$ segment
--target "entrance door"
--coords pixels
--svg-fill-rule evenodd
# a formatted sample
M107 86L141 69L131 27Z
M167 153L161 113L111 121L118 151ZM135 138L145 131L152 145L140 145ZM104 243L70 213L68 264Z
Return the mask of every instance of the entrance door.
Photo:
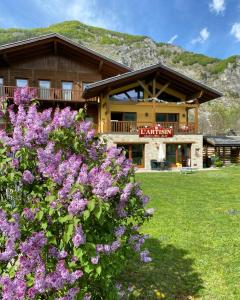
M126 156L127 158L132 160L133 164L140 168L143 168L144 166L144 144L117 144L117 148L118 147L124 148L126 152Z
M172 167L176 166L176 163L180 163L184 166L188 166L190 165L191 153L191 144L167 144L166 147L166 160Z

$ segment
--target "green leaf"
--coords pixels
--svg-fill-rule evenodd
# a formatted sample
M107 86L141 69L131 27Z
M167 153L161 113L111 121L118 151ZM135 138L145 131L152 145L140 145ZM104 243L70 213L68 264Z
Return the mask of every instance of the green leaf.
M48 225L48 223L47 222L43 222L42 224L41 222L41 226L45 231Z
M95 215L97 219L100 219L102 212L102 207L100 206L99 205L95 211Z
M66 244L68 243L73 233L74 227L75 226L71 223L66 226L66 230L65 230L63 239Z
M66 216L59 217L59 222L62 224L67 222L73 219L73 216L71 215L64 215Z
M40 211L36 214L36 219L40 221L42 220L44 213L42 210Z
M84 271L88 274L92 272L94 268L93 267L93 266L89 264L90 265L88 265L84 267Z
M80 248L76 248L78 249L74 249L74 255L81 261L83 254L83 250Z
M100 275L102 270L102 268L99 264L96 269L97 276L98 275Z
M85 221L89 218L90 214L90 211L89 210L85 210L83 214L83 218Z
M94 210L96 202L95 203L95 199L91 199L93 200L89 201L88 206L88 208L90 212Z

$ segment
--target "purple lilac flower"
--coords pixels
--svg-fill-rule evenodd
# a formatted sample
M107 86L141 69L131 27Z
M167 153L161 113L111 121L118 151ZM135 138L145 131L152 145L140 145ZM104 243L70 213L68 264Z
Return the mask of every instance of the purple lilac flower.
M25 170L23 173L22 177L23 183L27 184L31 184L34 180L34 176L32 174L29 170Z
M91 300L92 297L90 293L88 293L84 295L83 300Z
M141 261L147 263L147 262L151 262L152 260L150 256L149 258L149 251L147 250L143 250L145 251L140 252L140 257Z
M75 228L75 232L72 240L75 247L79 247L81 244L85 244L86 239L81 225L80 225Z
M120 247L121 243L118 241L114 241L111 245L111 251L114 252Z
M31 89L28 87L19 87L15 89L14 94L14 103L17 105L24 104L28 104L30 101L36 97L37 90L35 89Z
M24 208L23 210L23 214L24 218L30 221L33 221L35 217L36 211L37 210L32 211L34 210L28 208Z
M87 199L75 199L77 200L73 200L68 207L68 210L69 214L75 215L84 210L88 202Z
M117 227L115 230L115 235L117 238L120 237L125 233L126 227L122 225L122 226Z
M99 260L99 255L98 255L94 257L91 257L91 260L92 264L98 264Z

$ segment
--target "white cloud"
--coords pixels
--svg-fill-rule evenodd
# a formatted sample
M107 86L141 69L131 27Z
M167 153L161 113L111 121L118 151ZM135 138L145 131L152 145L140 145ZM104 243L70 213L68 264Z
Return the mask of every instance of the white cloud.
M117 30L120 24L120 22L117 18L113 11L109 9L104 11L102 14L99 7L95 0L91 1L87 0L70 0L72 1L64 0L52 0L50 1L34 0L34 3L38 6L39 10L46 14L50 19L66 20L78 20L82 22L90 25L102 27L110 29Z
M176 34L170 38L167 43L172 44L178 37L178 35Z
M210 32L208 30L206 26L205 28L204 28L200 31L199 36L191 41L192 44L200 43L204 43L209 37L210 36Z
M235 37L238 42L240 42L240 23L234 23L231 29L231 32L230 33Z
M225 4L225 0L212 0L210 4L209 2L209 7L211 11L216 13L217 14L223 13L226 8Z

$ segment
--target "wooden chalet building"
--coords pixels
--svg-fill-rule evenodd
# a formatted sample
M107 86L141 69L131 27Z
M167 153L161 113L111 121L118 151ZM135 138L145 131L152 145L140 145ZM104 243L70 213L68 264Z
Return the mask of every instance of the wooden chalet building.
M127 154L137 166L150 169L153 161L165 160L170 168L178 163L199 168L203 167L203 137L198 128L198 109L200 104L222 96L221 93L186 76L162 64L154 65L135 71L94 51L57 34L47 35L18 42L0 46L0 96L13 98L15 87L26 87L37 89L37 97L42 107L57 106L71 106L76 109L87 106L87 120L94 122L100 134L107 138L109 144L123 147L127 150Z

